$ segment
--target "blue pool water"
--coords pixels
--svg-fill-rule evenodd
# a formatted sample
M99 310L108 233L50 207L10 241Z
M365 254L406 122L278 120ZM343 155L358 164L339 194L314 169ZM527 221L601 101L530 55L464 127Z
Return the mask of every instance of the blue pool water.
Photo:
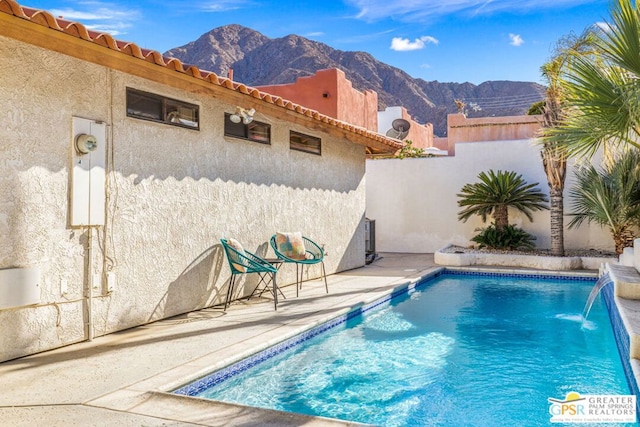
M549 398L563 399L568 393L622 395L630 394L604 303L597 298L586 322L580 315L595 281L444 274L373 310L339 325L259 364L196 394L201 397L253 406L387 426L550 426Z

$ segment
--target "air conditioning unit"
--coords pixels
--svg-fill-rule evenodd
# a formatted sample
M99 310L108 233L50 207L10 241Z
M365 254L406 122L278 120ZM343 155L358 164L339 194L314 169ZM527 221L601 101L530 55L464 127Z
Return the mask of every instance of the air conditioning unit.
M371 220L365 217L365 243L366 263L368 264L372 262L376 259L375 236L375 220Z

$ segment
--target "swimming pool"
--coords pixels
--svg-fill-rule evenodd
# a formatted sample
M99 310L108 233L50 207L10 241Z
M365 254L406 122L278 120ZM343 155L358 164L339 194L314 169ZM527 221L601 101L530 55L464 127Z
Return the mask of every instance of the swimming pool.
M587 323L582 321L580 314L595 280L514 276L472 275L449 272L397 293L394 298L372 304L360 316L346 316L307 334L180 389L177 393L254 406L388 426L527 425L536 426L549 424L549 397L563 398L567 393L625 395L630 393L604 304L599 299L594 305Z

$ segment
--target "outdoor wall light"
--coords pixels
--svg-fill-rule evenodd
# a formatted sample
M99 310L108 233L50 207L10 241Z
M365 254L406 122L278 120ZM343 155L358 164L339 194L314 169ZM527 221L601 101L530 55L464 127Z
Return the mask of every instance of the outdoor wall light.
M230 116L230 120L234 123L239 123L241 122L246 125L253 121L253 117L256 111L252 108L248 110L241 107L236 107L236 112Z

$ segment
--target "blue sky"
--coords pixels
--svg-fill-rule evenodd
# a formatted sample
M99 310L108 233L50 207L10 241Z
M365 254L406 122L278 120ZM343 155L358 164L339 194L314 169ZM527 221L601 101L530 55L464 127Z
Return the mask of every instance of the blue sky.
M253 29L272 39L297 34L345 51L366 51L381 61L402 69L414 77L429 81L481 83L488 80L532 81L544 83L540 75L540 66L549 59L558 40L571 33L580 34L586 27L609 19L610 0L328 0L306 1L277 0L271 1L247 0L196 0L192 1L168 0L109 1L93 0L25 0L20 5L46 10L70 20L78 21L93 29L112 33L116 38L133 42L142 47L164 52L192 41L214 28L229 24L239 24Z

